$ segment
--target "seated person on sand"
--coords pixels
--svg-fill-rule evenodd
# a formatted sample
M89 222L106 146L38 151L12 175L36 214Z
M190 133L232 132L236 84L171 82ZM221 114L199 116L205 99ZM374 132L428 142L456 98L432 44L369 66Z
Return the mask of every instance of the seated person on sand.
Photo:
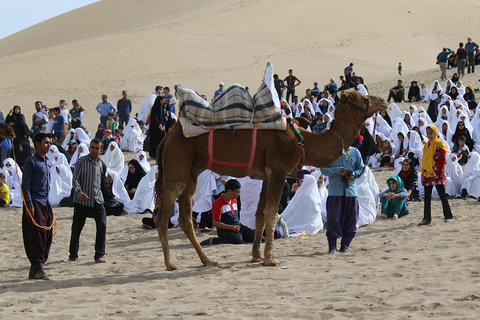
M408 96L408 101L411 102L416 102L421 101L421 96L420 87L418 87L418 85L417 81L412 81L409 89Z
M380 193L379 196L381 200L381 218L385 219L392 218L396 220L401 217L409 214L408 207L406 199L408 194L403 185L403 181L401 180L399 176L393 175L387 181L388 189Z
M131 199L133 199L136 191L136 189L140 181L146 174L146 173L137 160L133 159L129 161L128 166L128 174L125 183L125 188L127 191L130 198Z
M476 198L480 198L480 154L476 152L471 152L469 156L469 160L465 166L463 175L462 179L461 192L461 196L464 200L468 196Z
M390 102L391 98L392 100L393 98L394 102L404 102L404 95L405 91L402 82L402 80L398 80L397 83L397 85L390 89L388 99L387 97L387 102Z
M124 211L124 204L116 200L114 194L113 189L114 179L111 174L107 173L105 179L106 186L103 188L102 192L104 199L104 204L106 215L113 215L117 216L121 215Z
M459 136L457 140L458 146L458 151L454 154L457 156L458 162L461 165L465 165L468 161L468 156L470 152L469 148L468 147L466 144L466 140L465 136L461 135L463 136Z
M402 163L402 170L398 174L404 185L404 188L408 191L407 201L421 201L420 196L418 185L418 174L414 167L413 160L409 159L405 159Z
M0 207L3 207L8 206L8 205L10 201L10 196L9 189L5 182L6 176L5 178L5 174L0 172Z

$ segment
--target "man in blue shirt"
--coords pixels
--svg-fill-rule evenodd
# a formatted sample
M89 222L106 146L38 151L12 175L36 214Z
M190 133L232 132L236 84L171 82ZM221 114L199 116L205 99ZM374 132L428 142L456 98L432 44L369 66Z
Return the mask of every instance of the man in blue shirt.
M219 84L219 89L215 91L214 95L214 99L215 98L223 92L224 84L225 83L221 82Z
M29 275L29 279L49 279L43 269L43 264L47 261L51 245L53 232L51 227L53 223L53 214L52 209L48 201L48 197L50 180L49 171L45 157L50 148L50 140L46 133L38 133L34 138L34 143L36 150L33 156L26 159L23 168L22 189L25 203L24 204L22 218L22 230L25 250L28 258L31 264ZM35 225L27 213L27 209L37 224L46 228L41 228Z
M444 47L442 51L437 56L437 64L439 65L441 72L441 80L445 80L447 79L446 74L447 65L448 57L452 51L450 50L452 49L446 48Z
M102 102L99 103L96 108L97 112L100 113L100 121L106 128L106 123L108 119L108 115L111 111L115 116L117 111L117 110L115 106L109 101L107 99L107 95L103 94L105 95L102 95Z
M126 126L128 123L131 111L132 111L132 105L131 100L127 98L127 90L123 90L122 93L122 99L118 100L117 104L117 108L119 116L119 125Z
M329 249L329 253L333 253L337 252L337 239L342 237L340 252L349 252L349 246L356 233L356 225L359 212L359 206L357 198L358 195L355 180L361 175L364 166L360 152L355 147L350 147L335 162L328 166L321 169L322 174L328 176L329 180L328 195L326 207L327 211L327 230L326 234L328 241Z
M465 45L465 49L467 50L468 56L468 60L469 62L467 72L470 73L470 69L472 73L476 72L474 70L475 66L474 55L475 50L479 48L479 46L474 42L471 41L473 40L469 37L467 38L467 42Z

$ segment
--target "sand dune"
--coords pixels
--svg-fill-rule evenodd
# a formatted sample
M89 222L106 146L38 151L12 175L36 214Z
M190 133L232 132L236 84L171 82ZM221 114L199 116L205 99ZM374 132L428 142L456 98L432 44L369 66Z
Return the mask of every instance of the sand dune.
M257 90L266 61L272 61L277 72L282 76L292 67L303 82L297 91L300 95L316 81L324 85L332 76L338 77L347 63L354 62L356 71L366 79L368 84L396 77L396 65L402 61L405 75L436 67L434 63L437 52L445 45L453 47L480 26L474 10L455 12L448 1L425 1L407 4L402 1L333 2L325 5L313 0L292 1L282 0L242 0L197 2L191 1L128 1L104 0L46 21L0 41L0 106L4 111L16 104L22 105L27 116L33 111L33 101L40 99L49 106L55 106L60 98L70 100L76 97L87 109L86 119L89 128L94 129L99 119L94 109L104 92L116 103L122 89L129 89L136 112L142 99L158 84L172 87L177 81L211 97L220 80L228 84L236 82ZM451 21L463 21L454 28L446 28L441 20L448 16ZM464 3L465 8L478 8L479 4L472 0Z

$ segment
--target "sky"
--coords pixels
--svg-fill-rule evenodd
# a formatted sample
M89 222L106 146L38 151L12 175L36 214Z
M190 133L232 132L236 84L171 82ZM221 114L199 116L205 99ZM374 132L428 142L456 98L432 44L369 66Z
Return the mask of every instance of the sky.
M83 6L99 1L100 0L0 0L0 39L36 24L48 19Z

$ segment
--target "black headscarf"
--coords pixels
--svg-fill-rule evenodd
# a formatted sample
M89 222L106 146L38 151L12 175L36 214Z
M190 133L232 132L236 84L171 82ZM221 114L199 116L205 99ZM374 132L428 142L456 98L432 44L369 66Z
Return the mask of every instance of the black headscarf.
M418 175L414 167L414 162L410 159L405 159L404 162L406 161L409 162L410 166L410 170L407 172L403 171L403 169L399 172L398 176L400 177L404 184L404 188L408 191L412 190L411 191L411 195L410 196L411 200L415 200L420 199L419 195L418 186Z
M362 156L362 159L365 165L366 164L369 157L375 153L375 142L373 138L368 129L364 126L363 126L359 134L363 136L363 141L361 145L358 148Z
M19 151L16 155L16 161L19 167L22 168L23 168L24 163L25 159L31 156L32 154L30 145L28 141L23 141L19 143L22 147L22 151Z
M385 111L385 116L382 116L380 112L379 115L383 117L386 122L388 123L390 127L392 126L392 122L390 117L387 111Z
M452 141L456 147L458 144L458 138L463 135L466 139L466 143L464 143L468 146L469 150L473 150L474 144L469 131L465 126L465 122L461 121L459 121L456 127L455 132L452 137ZM458 125L462 123L464 125L463 129L460 129Z
M128 169L128 174L125 183L129 190L133 188L137 188L138 185L142 177L146 175L146 173L142 167L137 160L133 159L129 161L128 166L133 165L135 168L135 173L131 173Z
M14 106L14 111L17 107L19 109L19 113L18 114L14 112L10 115L7 115L5 122L8 124L13 123L12 127L13 127L16 137L16 139L24 140L24 138L28 133L28 127L26 123L24 115L21 113L21 109L20 106Z
M104 132L104 128L103 124L99 124L98 127L97 132L96 130L95 138L98 139L102 140L104 135L103 130Z

